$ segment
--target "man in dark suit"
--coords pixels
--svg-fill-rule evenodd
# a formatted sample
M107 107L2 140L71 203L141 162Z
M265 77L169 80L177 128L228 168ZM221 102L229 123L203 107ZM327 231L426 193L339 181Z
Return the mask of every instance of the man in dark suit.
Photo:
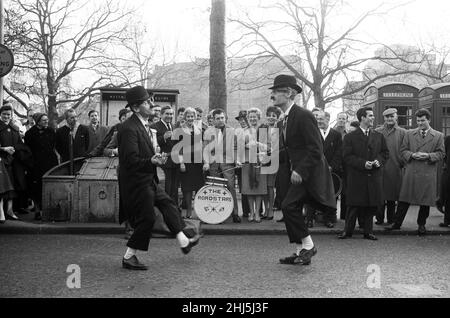
M347 187L346 192L347 204L348 205L344 232L338 238L345 239L352 236L355 226L358 214L364 217L364 238L370 240L378 240L373 234L373 218L377 211L377 207L384 203L383 192L383 171L381 169L389 158L389 151L384 136L380 133L372 129L375 117L372 108L365 107L358 110L357 117L360 123L360 128L348 134L344 138L344 149L343 154L346 165L347 179Z
M169 106L164 106L161 110L161 120L151 127L156 130L157 134L157 141L160 148L162 152L169 155L167 162L162 167L165 177L165 190L168 195L172 198L175 203L178 203L179 199L178 196L179 174L179 165L173 162L171 154L173 146L178 142L172 139L173 127L172 120L173 122L174 110Z
M330 171L341 177L342 175L342 137L340 133L333 129L329 125L331 117L329 113L317 108L313 113L318 123L318 126L322 136L325 157L327 161ZM325 226L332 229L337 221L336 210L328 209L323 212ZM312 228L313 226L315 210L308 206L306 207L307 215L308 227Z
M155 221L155 206L160 210L169 229L176 237L184 254L189 253L192 247L198 243L198 234L193 238L188 238L184 232L185 224L181 217L175 204L169 196L158 186L156 167L164 164L164 159L162 155L156 153L148 120L151 114L151 107L153 103L144 87L138 86L130 89L126 92L127 106L133 111L133 115L119 127L118 136L120 168L118 173L120 196L120 224L128 220L135 230L128 242L128 248L122 262L124 268L134 270L146 270L147 266L139 262L136 256L137 250L148 251L151 234Z
M60 128L56 132L56 141L55 146L57 151L61 157L61 161L66 162L70 160L72 152L73 158L88 157L89 141L89 131L87 127L78 123L76 111L73 109L68 109L65 113L66 125Z
M280 163L279 172L281 176L288 176L279 181L283 186L279 188L283 198L282 207L283 216L290 242L297 244L297 251L293 255L280 259L281 264L294 264L309 265L312 258L317 252L305 222L302 212L305 202L317 209L336 208L332 178L323 153L323 142L315 118L311 112L296 105L294 101L296 96L303 91L297 84L295 77L287 75L280 75L275 79L271 98L275 106L280 107L285 115L283 121L278 123L280 134Z

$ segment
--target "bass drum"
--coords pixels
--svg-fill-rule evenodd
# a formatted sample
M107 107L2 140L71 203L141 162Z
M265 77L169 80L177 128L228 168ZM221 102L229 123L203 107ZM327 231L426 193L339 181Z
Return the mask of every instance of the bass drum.
M335 193L336 198L339 197L342 191L342 186L343 186L341 177L334 173L332 173L332 179L334 187Z
M234 205L234 201L230 191L226 188L221 186L207 185L197 192L194 201L194 208L196 214L200 220L208 224L216 225L222 223L230 217L233 211Z

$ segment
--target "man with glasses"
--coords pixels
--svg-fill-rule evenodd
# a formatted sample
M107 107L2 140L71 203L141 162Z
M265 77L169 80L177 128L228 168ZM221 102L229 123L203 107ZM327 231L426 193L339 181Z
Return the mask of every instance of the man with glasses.
M280 263L296 265L310 265L312 258L317 252L304 219L302 211L305 202L320 210L336 207L332 177L324 156L322 138L316 120L311 112L295 104L295 97L302 92L301 87L297 85L295 76L281 75L275 78L271 96L274 106L280 107L285 115L284 119L277 124L280 131L280 163L279 172L281 188L283 218L285 222L290 242L297 245L297 250L293 255L280 259Z

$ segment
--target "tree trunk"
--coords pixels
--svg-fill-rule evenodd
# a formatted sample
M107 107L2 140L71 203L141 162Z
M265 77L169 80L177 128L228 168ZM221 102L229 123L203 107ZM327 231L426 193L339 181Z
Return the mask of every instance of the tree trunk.
M223 109L226 113L227 109L227 91L226 68L225 29L225 17L226 15L225 0L212 0L212 7L210 21L211 28L210 43L210 75L209 108L211 110L217 108Z
M47 84L48 88L48 102L47 100L48 108L49 124L52 128L56 129L58 124L57 100L57 98L56 94L57 90L54 84L54 83L49 80L48 80Z
M313 92L314 94L314 100L315 102L314 107L319 108L323 110L325 109L325 103L323 95L322 89L318 88L316 90L315 88Z

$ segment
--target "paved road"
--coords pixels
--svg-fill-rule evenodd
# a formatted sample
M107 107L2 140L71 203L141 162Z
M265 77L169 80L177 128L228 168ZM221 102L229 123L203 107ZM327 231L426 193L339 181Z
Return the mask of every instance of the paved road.
M344 241L337 240L335 236L317 235L314 239L319 251L311 266L293 266L277 264L279 257L290 255L293 251L285 236L206 236L189 256L183 256L174 239L153 239L149 252L140 258L151 267L148 272L132 272L121 269L120 264L126 241L119 236L32 236L0 235L0 297L169 297L184 298L219 297L230 298L355 297L450 297L450 236L411 237L386 236L375 242L363 240L358 237ZM78 264L81 270L81 289L70 289L65 285L69 275L66 271L69 264ZM376 279L369 279L374 288L369 288L367 284L369 276ZM374 265L375 271L368 274L368 268ZM379 269L380 281L375 275ZM378 280L381 288L376 288Z

